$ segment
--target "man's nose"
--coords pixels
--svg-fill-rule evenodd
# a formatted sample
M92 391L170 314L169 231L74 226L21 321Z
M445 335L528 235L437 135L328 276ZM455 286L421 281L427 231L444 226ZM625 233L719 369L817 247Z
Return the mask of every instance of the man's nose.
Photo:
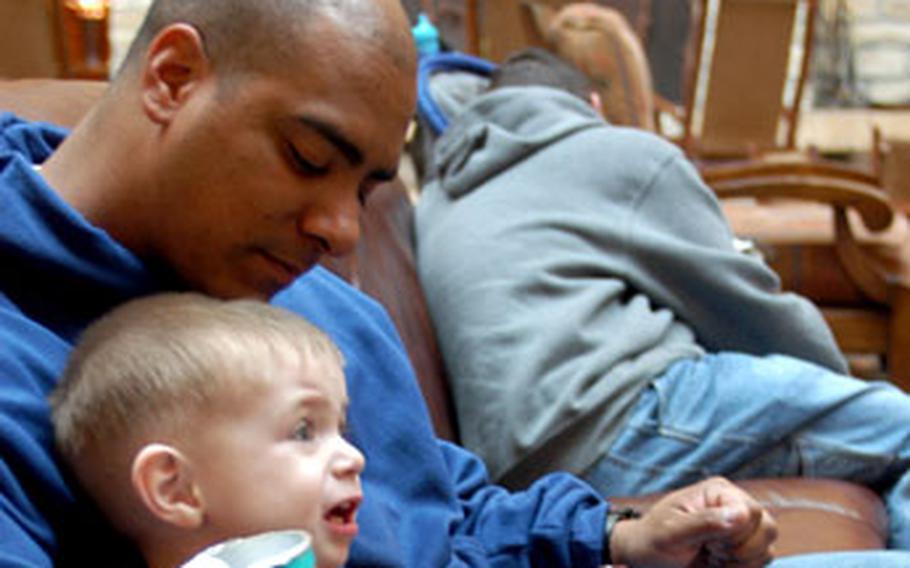
M299 231L305 236L317 239L322 245L324 253L336 256L341 256L353 250L360 237L360 217L361 207L359 201L355 199L337 199L330 203L317 204L310 207L302 213L298 221Z

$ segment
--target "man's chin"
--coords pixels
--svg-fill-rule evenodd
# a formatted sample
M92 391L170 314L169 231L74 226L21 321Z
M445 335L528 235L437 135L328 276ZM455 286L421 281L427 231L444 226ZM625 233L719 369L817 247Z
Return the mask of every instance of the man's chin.
M260 281L247 283L237 282L208 283L200 287L200 291L204 294L225 300L246 299L255 299L264 301L268 301L288 286L291 283L274 281Z
M234 299L256 299L268 301L281 292L292 285L298 279L311 270L312 266L299 274L262 274L255 276L245 274L235 278L212 279L199 282L194 288L203 293L215 297L227 300Z
M289 288L299 279L309 272L313 268L311 267L292 278L278 280L274 279L270 279L262 282L257 282L254 286L250 286L237 297L256 298L266 301L268 301L283 291Z

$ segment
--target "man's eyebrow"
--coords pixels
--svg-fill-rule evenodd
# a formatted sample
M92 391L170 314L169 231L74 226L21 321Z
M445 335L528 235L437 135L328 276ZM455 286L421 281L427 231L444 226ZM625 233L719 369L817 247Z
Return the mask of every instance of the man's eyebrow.
M302 124L313 129L338 149L349 163L353 166L358 166L362 164L364 160L363 153L359 148L332 125L321 120L312 117L300 116L297 120ZM377 181L389 181L393 179L397 176L397 168L391 169L381 169L370 172L369 177Z
M340 151L351 165L357 166L363 163L363 155L360 149L332 125L321 120L311 117L301 116L297 118L300 123L314 130L326 139Z

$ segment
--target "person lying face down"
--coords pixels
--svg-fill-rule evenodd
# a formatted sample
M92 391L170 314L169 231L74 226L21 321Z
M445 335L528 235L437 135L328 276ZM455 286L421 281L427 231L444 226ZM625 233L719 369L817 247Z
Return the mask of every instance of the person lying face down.
M89 327L76 347L59 385L51 396L56 442L67 464L113 525L137 543L150 568L177 567L206 547L228 539L272 530L301 529L311 534L319 568L343 566L357 529L356 516L362 497L359 476L366 460L343 436L347 398L341 353L326 335L304 319L282 309L252 300L223 301L195 294L162 294L124 304Z

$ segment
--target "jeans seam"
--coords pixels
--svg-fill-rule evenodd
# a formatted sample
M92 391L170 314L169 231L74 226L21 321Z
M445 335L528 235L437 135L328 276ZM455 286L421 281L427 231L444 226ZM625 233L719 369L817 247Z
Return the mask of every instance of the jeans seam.
M704 476L709 476L713 474L704 467L690 467L674 465L673 467L654 466L643 464L639 461L628 460L618 455L612 453L608 453L605 458L620 464L625 467L639 471L657 473L661 473L669 471L676 471L692 473Z

